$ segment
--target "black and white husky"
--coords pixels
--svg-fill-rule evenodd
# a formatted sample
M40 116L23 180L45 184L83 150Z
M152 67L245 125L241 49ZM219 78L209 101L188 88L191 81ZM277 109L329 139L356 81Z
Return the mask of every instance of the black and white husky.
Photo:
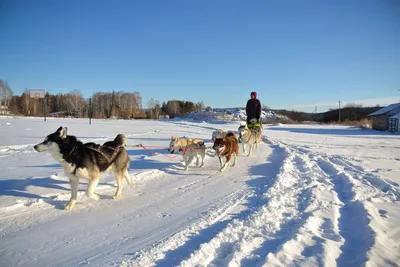
M128 171L130 159L126 150L122 145L117 147L107 146L102 146L92 143L83 144L74 136L67 135L67 128L59 127L57 131L47 136L43 142L34 146L34 149L39 152L48 151L52 156L56 160L60 163L65 173L69 178L71 186L71 197L70 202L63 208L67 210L73 208L77 199L77 193L80 178L84 178L89 180L89 184L86 193L91 199L98 200L99 196L94 192L99 180L101 173L108 171L112 171L116 178L118 185L117 190L113 198L116 199L121 196L123 177L127 180L128 184L133 183ZM119 134L116 139L120 136Z

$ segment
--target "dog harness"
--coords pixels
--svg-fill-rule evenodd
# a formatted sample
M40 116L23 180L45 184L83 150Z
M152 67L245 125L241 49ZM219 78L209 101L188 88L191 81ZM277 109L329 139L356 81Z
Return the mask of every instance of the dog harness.
M251 128L257 127L261 127L262 126L258 123L253 123L255 124L250 123L246 125L248 126L247 127L250 129Z

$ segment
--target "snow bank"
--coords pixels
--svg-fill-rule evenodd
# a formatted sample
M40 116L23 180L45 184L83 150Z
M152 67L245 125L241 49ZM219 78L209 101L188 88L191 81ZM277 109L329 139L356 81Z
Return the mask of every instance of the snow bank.
M212 111L208 112L204 111L200 112L192 112L180 117L174 118L177 120L185 120L195 122L202 122L217 123L222 122L241 121L245 121L247 117L245 109L227 109L223 110L219 109L216 111ZM270 121L286 121L290 118L275 113L271 111L262 111L261 117L264 124Z

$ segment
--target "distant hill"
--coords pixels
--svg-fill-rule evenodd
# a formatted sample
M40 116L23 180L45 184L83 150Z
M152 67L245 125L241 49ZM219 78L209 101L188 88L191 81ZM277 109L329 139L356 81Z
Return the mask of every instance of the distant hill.
M325 122L325 123L339 120L339 109L334 109L336 110L331 110L326 112L320 113L309 113L296 111L282 110L271 110L278 114L284 115L292 120L299 121L308 121ZM357 121L366 118L370 114L382 108L380 107L349 107L340 109L341 117L341 121L349 120L353 121Z
M323 122L325 123L339 120L339 109L331 110L326 112L320 113L310 113L291 110L281 109L270 109L266 110L265 109L263 114L268 114L266 117L270 120L278 120L282 118L289 119L295 121L308 121ZM349 120L353 121L360 120L366 118L370 114L382 108L380 107L348 107L341 109L341 121ZM241 114L237 116L239 116L241 120L245 120L246 116L245 112L245 108L237 107L235 108L216 108L212 110L215 112L221 112L235 114Z

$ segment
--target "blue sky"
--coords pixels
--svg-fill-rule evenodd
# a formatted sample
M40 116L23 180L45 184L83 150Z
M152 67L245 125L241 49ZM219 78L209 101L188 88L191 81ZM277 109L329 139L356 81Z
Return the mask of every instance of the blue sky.
M251 91L257 91L262 103L272 108L282 108L313 111L316 104L320 112L337 105L337 101L387 105L400 99L400 39L400 0L272 1L244 1L232 0L204 1L101 1L1 0L0 5L0 79L7 80L15 94L19 94L26 88L43 88L54 94L79 89L88 98L93 92L119 90L140 92L145 105L150 98L158 100L179 99L197 102L202 100L211 107L229 107L244 106Z

